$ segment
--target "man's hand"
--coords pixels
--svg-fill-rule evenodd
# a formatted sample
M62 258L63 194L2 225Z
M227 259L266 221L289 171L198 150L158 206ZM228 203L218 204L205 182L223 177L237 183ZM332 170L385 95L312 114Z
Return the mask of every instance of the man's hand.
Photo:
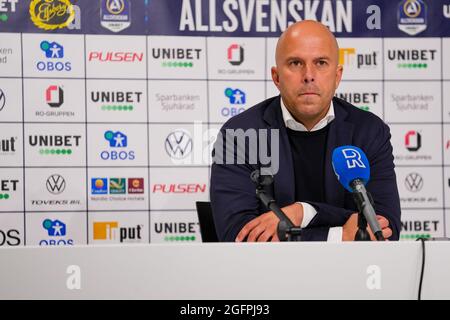
M247 241L248 242L260 242L273 241L271 242L279 241L277 234L277 226L280 221L273 211L269 211L257 217L246 224L239 233L236 238L237 242ZM297 202L293 204L280 209L285 213L295 226L300 226L303 219L303 206Z
M353 213L344 225L343 228L342 241L354 241L356 233L358 229L358 213ZM383 237L386 239L392 236L392 231L386 218L380 215L376 215L379 224L382 231ZM367 229L369 233L371 240L375 241L376 239L368 225Z

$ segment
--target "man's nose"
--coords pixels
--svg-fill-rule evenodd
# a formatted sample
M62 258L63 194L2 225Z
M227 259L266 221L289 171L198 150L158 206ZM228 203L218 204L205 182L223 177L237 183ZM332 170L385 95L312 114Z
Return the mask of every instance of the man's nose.
M314 82L315 79L314 70L313 66L312 66L308 64L306 66L305 64L304 73L303 82L305 83L309 83Z

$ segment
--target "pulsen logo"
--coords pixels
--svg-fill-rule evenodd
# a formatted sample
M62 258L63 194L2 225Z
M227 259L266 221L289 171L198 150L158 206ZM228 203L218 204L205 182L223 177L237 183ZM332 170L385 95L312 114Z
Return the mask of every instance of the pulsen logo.
M88 61L109 62L142 62L144 57L144 52L107 52L97 51L93 51L88 53Z
M154 184L152 190L153 193L169 193L182 194L186 194L205 193L206 191L206 184L191 183L183 184L174 183L170 184L166 184L162 183L163 184Z
M417 151L421 148L422 142L421 144L422 139L421 134L418 132L414 130L410 130L412 131L408 131L405 136L405 144L406 148L410 151Z
M230 64L233 65L238 66L236 65L241 65L244 60L244 48L241 46L237 44L232 44L228 47L227 52L227 59Z

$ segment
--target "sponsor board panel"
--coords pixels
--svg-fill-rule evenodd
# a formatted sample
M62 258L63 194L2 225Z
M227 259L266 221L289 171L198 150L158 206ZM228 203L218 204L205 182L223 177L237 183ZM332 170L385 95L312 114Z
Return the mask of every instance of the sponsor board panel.
M158 212L152 211L150 215L151 231L150 237L152 243L184 243L201 242L200 226L199 225L197 213L194 211L180 211L172 212L168 211L162 212Z
M19 211L19 212L24 210L23 177L23 169L9 168L0 168L0 212Z
M14 213L0 212L0 247L9 247L24 246L24 213Z

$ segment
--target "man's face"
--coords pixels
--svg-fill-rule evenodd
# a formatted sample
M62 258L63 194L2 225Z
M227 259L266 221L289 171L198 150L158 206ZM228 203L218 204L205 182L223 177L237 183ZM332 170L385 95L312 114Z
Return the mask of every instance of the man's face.
M277 67L272 67L272 77L275 84L278 88L285 104L288 109L295 118L310 129L327 113L331 100L340 81L342 74L342 67L338 65L337 47L333 38L328 35L321 30L310 32L292 32L284 38L277 49Z

